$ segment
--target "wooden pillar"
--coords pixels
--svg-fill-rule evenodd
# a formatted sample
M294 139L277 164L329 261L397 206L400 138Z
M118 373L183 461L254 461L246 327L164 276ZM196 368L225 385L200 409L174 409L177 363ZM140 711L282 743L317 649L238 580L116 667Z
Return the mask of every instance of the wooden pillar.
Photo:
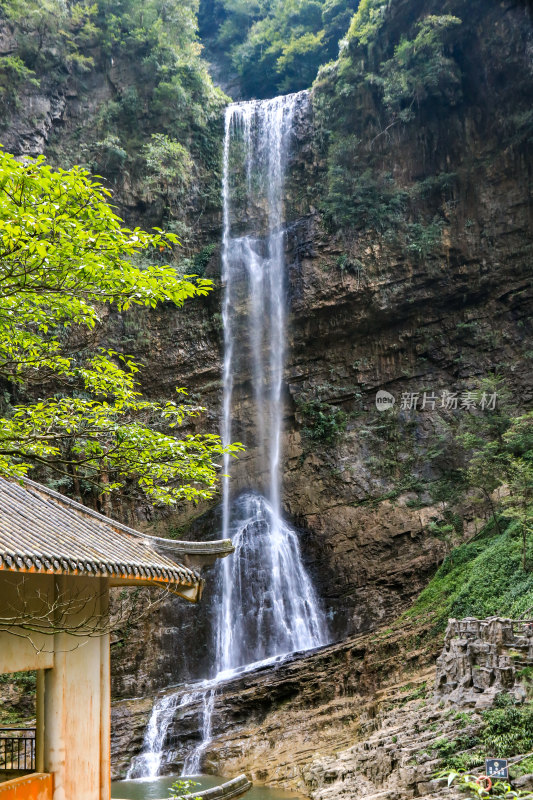
M108 632L100 638L100 708L101 712L100 731L100 800L110 800L111 794L111 692L110 661L110 637ZM109 588L107 580L101 579L100 584L101 612L107 615L109 610Z
M36 675L36 737L35 768L37 773L44 773L44 740L45 732L44 728L45 708L44 694L45 692L45 674L43 669L38 669Z
M102 634L85 637L71 634L67 629L54 635L54 669L46 670L44 703L45 707L45 744L44 761L45 771L54 773L54 800L109 800L110 793L109 784L109 673L108 634ZM64 606L70 595L77 610L71 621L74 626L86 616L105 613L107 606L108 582L102 579L65 578L57 580L57 595Z

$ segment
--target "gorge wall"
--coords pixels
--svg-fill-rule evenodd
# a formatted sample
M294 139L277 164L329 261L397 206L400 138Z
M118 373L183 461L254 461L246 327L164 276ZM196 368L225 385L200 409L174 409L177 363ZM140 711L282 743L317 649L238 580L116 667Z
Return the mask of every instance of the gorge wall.
M506 690L522 700L532 691L525 669L533 663L532 640L528 623L494 618L486 620L450 620L444 639L444 648L434 664L443 639L431 637L428 623L399 625L356 637L223 682L217 687L214 705L212 739L206 749L205 766L217 775L232 776L244 770L256 781L297 790L312 798L380 796L385 800L442 795L443 782L435 779L435 772L448 766L478 767L493 745L484 732L493 714L502 716L502 710L489 710L496 696ZM130 760L125 755L139 749L149 709L146 704L124 700L115 704L113 715L114 738L113 761L116 773L122 775ZM164 771L179 772L197 729L202 702L177 706L164 745ZM515 719L515 730L520 730L520 712Z
M289 345L287 350L283 482L285 510L300 528L305 559L328 609L334 636L341 637L394 619L422 589L450 546L438 524L452 520L455 542L479 529L484 512L461 487L459 470L466 457L455 436L466 410L441 408L441 392L467 393L497 374L517 411L531 404L531 149L528 128L520 129L517 120L531 95L530 10L523 2L502 6L477 4L478 22L474 26L464 15L446 51L458 66L460 78L452 99L433 95L420 100L416 118L383 133L387 116L373 83L345 75L355 60L355 53L322 73L313 90L313 113L298 117L289 184L287 248L290 285ZM161 312L150 315L148 352L157 353L157 362L147 365L148 390L170 392L175 380L193 390L209 408L210 423L218 426L220 402L220 336L213 323L220 297L214 294L208 302L177 317ZM410 30L421 12L420 3L395 3L378 45L389 49ZM179 642L197 624L209 626L209 585L203 609L177 612L175 627L163 624L165 640ZM256 464L252 431L237 423L234 437L247 444L247 452L232 469L233 482L243 490ZM218 529L216 509L188 524L185 518L174 518L179 535L207 537ZM348 181L345 216L357 211L350 224L330 211L338 167ZM192 672L183 674L169 655L162 673L167 681L193 674L197 663L193 640L187 640ZM374 396L382 388L396 396L393 414L377 411ZM239 420L246 420L252 389L245 379L237 388L240 397ZM219 251L215 251L205 273L219 283ZM400 409L403 393L419 395L418 409ZM163 666L161 657L155 670L145 664L148 686L162 686L154 675ZM424 392L438 396L435 408L420 409ZM115 692L123 693L120 664L116 673ZM344 137L351 151L336 162ZM159 531L170 525L165 519L153 523ZM461 2L446 9L461 16ZM376 52L364 56L371 67ZM146 630L140 638L161 634Z
M423 588L451 545L438 525L451 519L455 541L478 528L483 513L457 481L465 456L455 437L464 410L440 408L441 393L479 390L483 379L499 374L517 412L531 404L531 290L532 50L531 5L526 2L425 2L402 0L384 3L373 41L350 37L337 62L322 70L312 91L312 111L298 118L288 191L287 260L290 286L284 433L283 506L300 530L305 561L325 602L335 639L359 633L396 617ZM194 88L196 105L180 128L172 105L164 113L146 97L135 109L132 88L139 89L134 56L124 48L111 57L93 43L94 67L81 77L68 69L61 81L44 79L39 89L29 86L18 109L6 117L0 141L17 155L44 152L54 163L76 163L90 151L96 169L105 177L127 222L146 226L168 223L181 233L185 245L178 269L203 272L216 286L207 300L191 302L183 312L166 306L153 311L109 315L103 339L124 348L144 364L142 387L151 397L170 397L178 384L209 409L197 424L205 430L220 430L221 358L220 207L218 201L223 97L212 88L204 70L205 85ZM119 632L114 650L114 691L116 698L146 694L205 670L209 654L196 644L211 626L208 583L202 608L186 609L169 601L150 618ZM148 190L143 182L142 139L160 130L174 132L190 145L201 137L192 185L173 199L162 188ZM430 13L461 18L427 53L427 81L406 96L379 85L399 71L409 84L409 65L392 63L401 40L415 41L420 22ZM220 527L216 505L165 512L115 505L113 513L152 532L181 537L216 538ZM244 489L256 455L251 446L231 471L236 486ZM3 55L18 52L17 30L6 24L0 41ZM102 143L109 134L124 139L128 132L128 160ZM376 391L388 390L397 400L391 413L376 410ZM239 418L245 420L251 390L244 380L239 387ZM403 393L419 395L418 409L400 408ZM420 408L424 391L440 398L434 407ZM208 109L200 126L194 118L206 96ZM248 445L251 433L243 426L233 435ZM132 133L136 112L140 120L137 140Z

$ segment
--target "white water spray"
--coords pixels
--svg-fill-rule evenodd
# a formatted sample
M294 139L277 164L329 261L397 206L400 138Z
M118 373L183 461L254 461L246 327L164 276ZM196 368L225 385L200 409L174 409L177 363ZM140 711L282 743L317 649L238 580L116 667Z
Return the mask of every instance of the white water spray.
M126 776L127 780L138 778L142 778L147 780L155 778L159 775L163 757L165 739L176 708L187 703L187 699L185 695L180 698L178 694L164 696L154 704L144 736L143 747L141 754L133 758Z
M222 274L225 291L223 305L224 343L222 440L226 444L233 440L236 384L251 382L253 402L253 441L246 443L257 451L257 474L250 475L250 491L233 498L228 476L223 479L223 537L232 539L236 553L217 565L215 585L215 654L211 679L201 682L192 694L168 696L155 705L146 731L144 753L132 762L128 777L155 777L163 763L161 752L170 722L178 708L203 698L199 724L202 740L184 761L183 776L192 776L201 772L202 758L212 738L212 727L218 683L228 678L281 659L295 651L308 650L327 643L328 635L325 617L301 557L297 533L282 517L280 468L282 455L283 383L286 331L286 281L284 213L284 188L296 110L309 102L306 92L265 100L232 104L226 109L222 185L223 213ZM230 472L230 455L224 457L224 474Z
M284 213L284 187L293 131L293 119L298 106L309 102L306 92L266 100L233 104L226 109L223 175L223 228L222 273L225 290L223 313L224 331L224 395L222 437L225 444L232 441L236 375L243 380L252 376L254 437L260 475L266 479L251 475L252 491L232 499L229 477L223 480L223 537L231 538L237 551L219 566L215 595L216 671L224 676L246 665L299 650L307 650L327 643L327 627L318 600L301 558L297 534L282 517L280 475L283 410L283 374L286 333L286 280ZM229 454L224 463L226 475L230 469ZM242 184L246 186L244 204Z

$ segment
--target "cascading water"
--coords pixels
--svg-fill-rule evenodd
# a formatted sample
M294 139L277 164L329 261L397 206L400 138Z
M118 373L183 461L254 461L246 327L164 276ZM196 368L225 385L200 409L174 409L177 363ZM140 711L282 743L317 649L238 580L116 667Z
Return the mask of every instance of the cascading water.
M202 724L202 731L201 729L202 738L201 742L187 757L184 762L182 776L197 776L200 772L202 755L211 741L212 735L212 717L215 701L215 696L216 690L213 688L204 692L203 697Z
M223 176L223 226L222 273L225 292L223 311L225 355L224 372L223 442L230 443L233 435L235 380L252 377L254 415L253 442L244 443L257 449L257 493L248 492L232 500L229 477L223 479L223 536L231 538L237 551L219 566L215 595L216 671L223 676L240 667L299 650L307 650L327 642L327 626L313 587L302 562L297 534L282 518L280 474L283 410L283 372L285 349L286 285L284 213L284 183L293 132L293 120L297 106L309 103L306 92L265 100L230 105L226 111ZM230 470L229 454L224 463L226 476Z
M171 694L163 697L154 704L144 737L142 753L132 759L126 778L128 780L137 778L152 779L159 775L162 759L164 741L175 711L178 705L185 705L188 700L186 694L180 698L178 694Z
M202 696L200 727L201 742L185 759L183 775L194 775L200 771L202 756L211 740L217 684L226 678L298 650L307 650L328 643L326 619L301 558L298 535L282 517L280 472L283 411L283 381L286 305L284 186L296 109L309 103L306 92L265 100L232 104L226 109L223 159L223 225L222 274L225 291L223 307L224 339L224 388L222 437L225 444L233 439L237 386L252 386L253 411L248 424L252 432L244 444L257 455L248 491L233 498L228 476L223 479L223 537L234 541L235 554L217 565L215 583L215 656L210 679L199 683L196 691L179 700L179 693L170 696L167 707L174 713L179 705ZM144 777L162 765L160 753L167 730L165 711L155 705L145 738L145 749L132 776ZM230 473L229 455L224 460L224 474Z

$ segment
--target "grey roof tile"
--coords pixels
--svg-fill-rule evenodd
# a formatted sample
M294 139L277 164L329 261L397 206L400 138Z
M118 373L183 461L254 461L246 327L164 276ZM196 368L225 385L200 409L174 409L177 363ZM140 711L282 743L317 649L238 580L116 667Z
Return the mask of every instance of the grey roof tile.
M185 589L189 599L198 599L203 583L199 573L168 557L169 547L162 553L155 549L162 540L148 536L122 525L32 481L25 480L23 485L0 477L0 570L14 572L84 575L94 577L108 577L134 584L140 582L164 585L181 595ZM218 545L220 552L228 552L227 542L205 544ZM181 543L183 553L186 549L186 543Z

